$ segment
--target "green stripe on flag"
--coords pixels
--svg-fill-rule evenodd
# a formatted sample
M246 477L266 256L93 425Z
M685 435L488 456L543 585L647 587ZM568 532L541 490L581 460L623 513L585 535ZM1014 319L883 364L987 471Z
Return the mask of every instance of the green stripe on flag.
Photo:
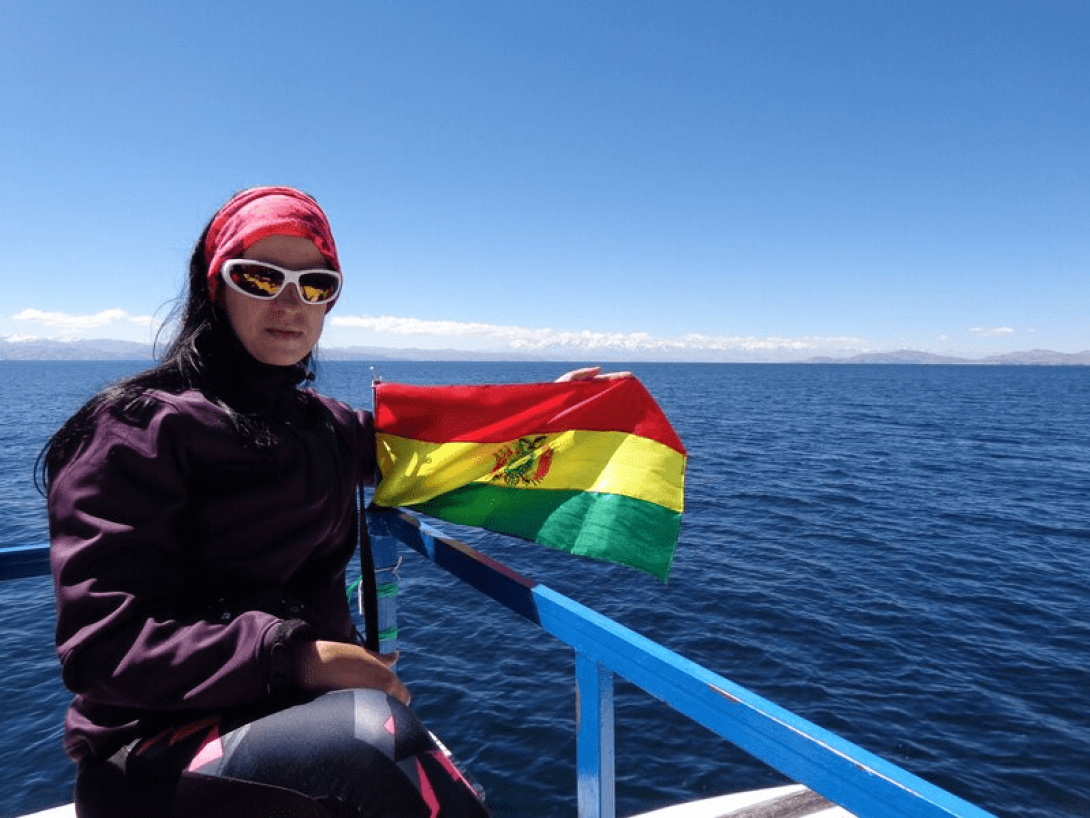
M667 579L679 532L681 514L660 506L620 495L574 491L531 491L494 485L470 484L410 508L453 523L474 526L535 541L558 550L595 559L621 563L647 572L663 581Z

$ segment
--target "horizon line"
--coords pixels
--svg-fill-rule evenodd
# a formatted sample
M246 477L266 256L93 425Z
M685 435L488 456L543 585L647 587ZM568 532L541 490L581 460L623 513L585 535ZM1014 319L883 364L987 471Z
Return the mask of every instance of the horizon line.
M928 350L904 347L865 351L853 350L807 350L812 354L777 354L769 350L706 350L705 354L676 355L677 351L662 350L657 354L633 355L631 350L612 349L556 351L555 356L543 351L433 349L429 348L404 348L372 345L324 346L318 347L319 361L360 361L371 360L431 362L584 362L592 359L603 364L648 363L899 363L1012 363L1024 365L1028 363L1090 365L1090 349L1077 352L1063 352L1041 348L977 354L932 352ZM154 343L107 338L66 340L0 336L0 345L25 349L30 355L11 358L0 354L0 360L68 360L97 361L120 360L155 360ZM35 355L35 345L58 351L83 348L87 353L76 358L60 358L41 350ZM114 348L112 352L102 346Z

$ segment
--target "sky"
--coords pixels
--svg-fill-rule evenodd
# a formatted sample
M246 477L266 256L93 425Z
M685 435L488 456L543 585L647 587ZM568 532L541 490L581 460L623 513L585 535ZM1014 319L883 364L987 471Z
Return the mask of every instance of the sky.
M1033 349L1090 351L1090 4L1085 2L761 0L503 0L95 3L0 0L0 238L3 244L0 338L152 340L182 291L189 252L208 219L236 190L259 184L291 184L314 194L330 217L346 276L345 292L327 320L322 345L474 350L569 359L781 360L902 349L975 356Z

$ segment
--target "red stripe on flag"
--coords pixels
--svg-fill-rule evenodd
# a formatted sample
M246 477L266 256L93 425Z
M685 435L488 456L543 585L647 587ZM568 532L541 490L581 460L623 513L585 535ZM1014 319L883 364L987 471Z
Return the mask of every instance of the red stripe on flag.
M663 413L645 387L635 377L558 383L487 385L417 386L394 383L377 383L375 405L376 427L380 432L428 442L505 442L530 434L550 434L576 429L595 431L622 431L655 440L683 454L686 450Z

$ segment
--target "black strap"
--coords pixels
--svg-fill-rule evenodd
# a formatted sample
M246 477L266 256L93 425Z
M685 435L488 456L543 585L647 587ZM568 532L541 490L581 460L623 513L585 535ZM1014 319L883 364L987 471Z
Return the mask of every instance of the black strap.
M365 630L365 647L374 652L379 652L378 598L373 554L371 548L366 518L366 507L364 493L361 486L358 499L359 505L359 553L361 574L360 585L362 593Z

